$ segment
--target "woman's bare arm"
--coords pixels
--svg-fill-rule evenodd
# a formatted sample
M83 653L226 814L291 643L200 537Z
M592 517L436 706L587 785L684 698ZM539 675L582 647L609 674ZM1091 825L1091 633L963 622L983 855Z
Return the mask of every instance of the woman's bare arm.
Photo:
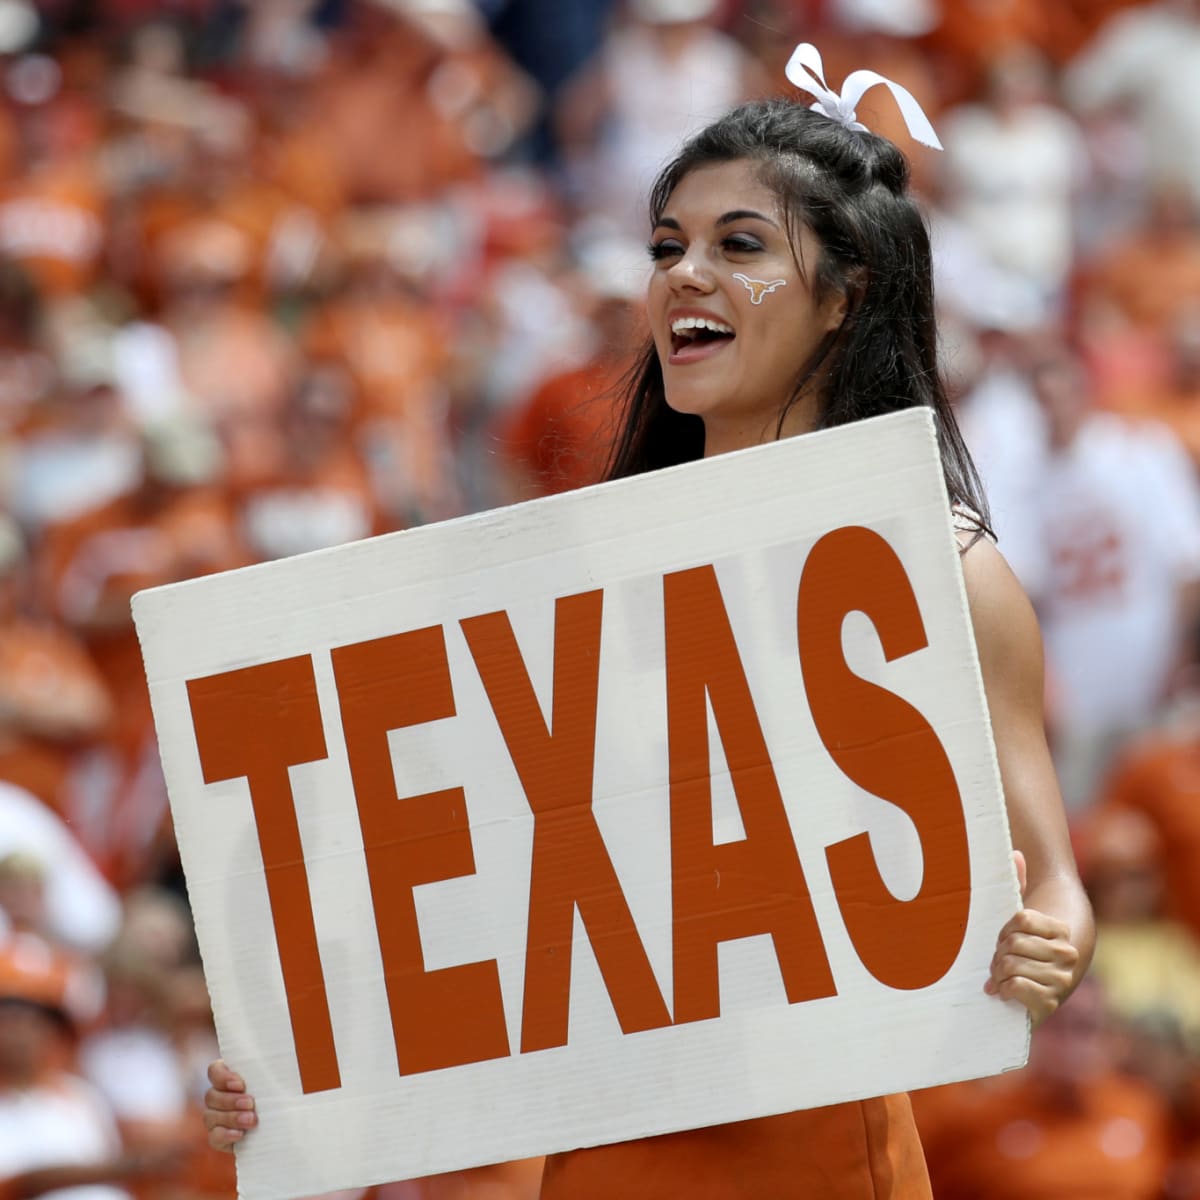
M983 538L962 556L966 586L1022 886L1024 908L1000 931L988 991L1026 1004L1036 1024L1054 1012L1073 990L1091 962L1095 923L1075 866L1063 807L1045 735L1043 715L1044 675L1041 638L1031 604L999 551Z

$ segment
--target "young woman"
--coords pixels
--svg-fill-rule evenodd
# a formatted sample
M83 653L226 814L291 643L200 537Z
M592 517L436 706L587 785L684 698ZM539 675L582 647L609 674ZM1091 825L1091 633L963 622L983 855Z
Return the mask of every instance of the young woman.
M908 190L908 169L900 150L834 109L833 117L785 99L741 106L696 136L664 171L652 191L648 316L653 337L632 387L610 474L619 477L910 407L930 407L939 428L947 487L961 534L961 558L1004 786L1025 906L1000 932L986 989L1000 1000L1019 1000L1037 1023L1058 1009L1082 976L1092 953L1093 921L1074 866L1042 722L1042 657L1037 625L1026 596L988 536L985 503L939 379L928 233ZM824 1200L913 1200L930 1195L923 1158L906 1097L888 1097L558 1155L546 1160L542 1200L820 1197ZM213 1146L228 1150L254 1125L253 1102L240 1079L219 1062L212 1067L206 1117Z

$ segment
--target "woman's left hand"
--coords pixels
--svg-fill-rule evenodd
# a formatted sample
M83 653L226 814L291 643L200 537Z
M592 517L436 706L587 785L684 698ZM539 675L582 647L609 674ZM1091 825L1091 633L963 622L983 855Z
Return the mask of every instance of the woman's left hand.
M1073 988L1080 954L1070 939L1070 930L1066 923L1031 908L1022 908L1001 930L985 991L1005 999L1018 1000L1029 1010L1035 1026L1054 1013ZM1022 897L1026 889L1025 859L1019 850L1014 855Z

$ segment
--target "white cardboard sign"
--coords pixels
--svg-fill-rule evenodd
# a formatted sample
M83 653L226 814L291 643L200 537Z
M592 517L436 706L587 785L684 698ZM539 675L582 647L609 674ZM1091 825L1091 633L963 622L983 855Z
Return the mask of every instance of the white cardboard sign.
M260 1126L238 1151L241 1194L254 1200L291 1197L761 1116L1008 1070L1025 1062L1029 1036L1024 1010L983 993L997 932L1018 905L1007 823L930 415L907 412L595 488L140 594L134 602L176 828L222 1046L259 1101Z

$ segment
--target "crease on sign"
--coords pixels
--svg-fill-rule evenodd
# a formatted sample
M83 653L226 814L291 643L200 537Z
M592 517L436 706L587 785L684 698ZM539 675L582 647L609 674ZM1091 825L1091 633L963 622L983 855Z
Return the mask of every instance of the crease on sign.
M940 904L948 898L966 896L969 900L973 895L978 896L978 890L968 886L941 890L931 897L924 897L919 894L907 900L900 900L889 892L889 899L877 903L858 898L846 898L838 896L839 904L844 914L851 911L890 911L895 904L912 905L925 905Z
M723 914L751 914L790 911L796 903L797 893L786 893L734 906L726 906L721 909ZM664 923L680 928L699 923L708 929L712 918L707 914L697 914L692 916L681 917ZM717 879L719 884L719 872L716 872Z
M853 740L845 738L830 742L830 749L840 751L857 751L870 748L885 746L894 748L898 744L903 744L913 739L925 740L932 726L922 725L908 730L886 735ZM959 724L976 723L972 722L959 722ZM934 728L933 733L939 732Z

